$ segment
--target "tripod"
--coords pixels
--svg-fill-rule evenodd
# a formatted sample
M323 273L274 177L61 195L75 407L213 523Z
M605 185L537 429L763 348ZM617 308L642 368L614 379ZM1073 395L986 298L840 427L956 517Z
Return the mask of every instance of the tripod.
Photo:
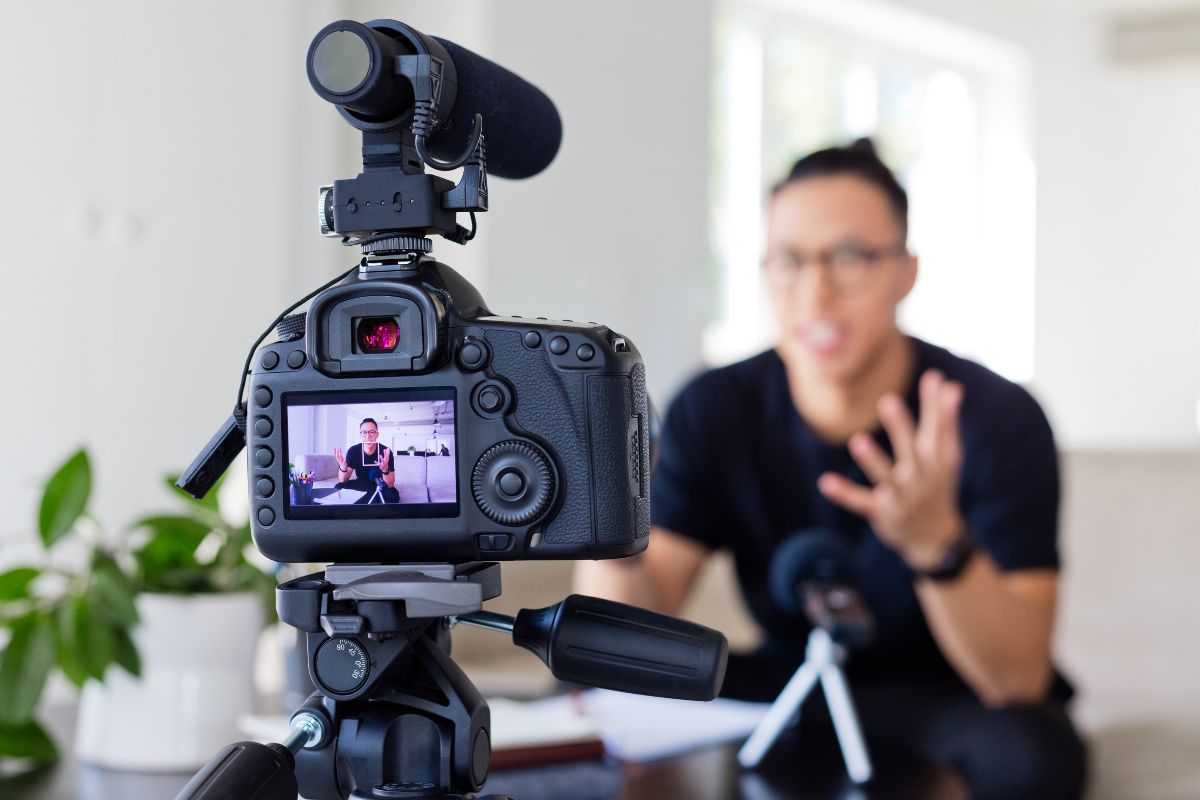
M367 503L369 505L377 502L381 504L387 503L382 493L383 485L377 479L374 493L368 498Z
M838 642L824 628L816 627L810 633L806 648L806 659L790 680L762 720L738 753L739 764L748 769L758 765L779 736L798 716L801 705L819 680L821 685L849 775L854 782L861 784L870 781L872 767L855 710L842 669L847 653L846 647Z
M419 798L471 800L486 780L490 761L490 712L484 699L450 657L449 628L455 624L470 624L512 634L513 642L536 653L559 679L606 688L684 699L713 699L723 679L727 647L723 635L702 626L597 598L574 596L546 609L520 611L516 618L480 611L482 602L500 595L499 564L475 562L467 564L340 565L278 586L277 603L281 620L306 632L309 672L317 689L292 717L292 735L282 744L237 743L222 750L186 785L176 800L253 797L257 800L293 800L298 791L311 800L404 800ZM512 800L494 795L477 800Z

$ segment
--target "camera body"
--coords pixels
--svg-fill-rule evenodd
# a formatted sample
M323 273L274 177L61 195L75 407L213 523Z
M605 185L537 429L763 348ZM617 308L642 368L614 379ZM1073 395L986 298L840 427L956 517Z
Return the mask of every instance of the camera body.
M649 416L642 359L629 341L600 324L493 316L472 286L447 266L423 256L404 268L367 268L314 298L302 334L290 334L261 349L253 363L246 420L252 529L256 546L268 557L281 562L463 562L479 560L611 558L632 555L645 548L649 527Z

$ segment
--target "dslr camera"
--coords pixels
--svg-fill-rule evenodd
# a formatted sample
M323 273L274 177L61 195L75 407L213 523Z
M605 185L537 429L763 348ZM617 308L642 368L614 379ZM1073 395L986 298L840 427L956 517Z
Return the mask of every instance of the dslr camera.
M432 234L463 241L472 235L456 224L456 213L486 211L486 161L479 117L507 97L510 108L488 145L502 156L492 172L520 178L539 170L553 158L560 133L557 111L541 91L479 56L392 21L338 22L320 33L309 50L308 71L313 88L363 134L363 173L321 189L319 205L321 232L364 248L360 267L314 297L307 314L287 317L274 327L277 339L254 354L249 364L249 392L227 424L180 482L192 495L205 492L243 440L249 451L249 488L255 544L275 561L465 562L479 560L611 558L644 550L648 535L649 419L643 362L630 340L599 324L495 316L467 280L430 256ZM437 153L464 149L462 184L424 173L424 165L445 168ZM454 109L447 123L438 125L442 109Z
M286 336L257 353L250 381L247 434L252 522L256 546L276 561L463 561L533 558L573 559L630 556L647 542L649 449L644 366L631 342L601 325L499 317L489 314L477 292L449 267L421 256L403 270L370 266L314 298L302 334Z

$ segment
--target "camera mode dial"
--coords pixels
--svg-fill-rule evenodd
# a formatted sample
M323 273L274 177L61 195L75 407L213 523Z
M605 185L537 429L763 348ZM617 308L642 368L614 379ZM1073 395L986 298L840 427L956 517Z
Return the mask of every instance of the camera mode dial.
M527 442L511 440L492 445L479 459L472 473L472 491L477 504L483 513L494 522L511 527L527 524L538 518L548 507L554 491L554 478L547 458L538 448Z

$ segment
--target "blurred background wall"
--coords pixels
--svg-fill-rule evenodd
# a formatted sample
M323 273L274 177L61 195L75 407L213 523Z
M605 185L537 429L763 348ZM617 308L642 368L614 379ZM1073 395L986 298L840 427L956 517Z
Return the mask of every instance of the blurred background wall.
M914 192L914 246L924 259L920 288L904 314L909 328L1028 384L1047 408L1066 456L1068 585L1065 616L1067 658L1085 672L1117 642L1137 658L1093 680L1132 709L1147 671L1159 670L1158 707L1167 708L1181 691L1200 708L1183 665L1200 661L1178 633L1200 609L1185 589L1196 554L1200 313L1200 3L1187 0L959 0L610 0L601 4L522 0L171 3L58 1L7 3L0 32L2 264L0 339L3 343L0 565L30 554L40 480L74 447L88 445L98 474L93 512L112 529L169 502L159 476L185 466L229 412L247 347L283 305L354 262L357 255L317 236L313 211L316 186L358 172L357 136L307 85L303 63L311 35L332 19L394 17L483 53L545 89L565 121L562 150L546 173L524 182L494 180L479 236L468 248L439 242L435 252L474 281L497 313L599 320L633 338L645 356L659 407L696 369L750 352L770 341L756 270L764 189L807 149L871 133Z

